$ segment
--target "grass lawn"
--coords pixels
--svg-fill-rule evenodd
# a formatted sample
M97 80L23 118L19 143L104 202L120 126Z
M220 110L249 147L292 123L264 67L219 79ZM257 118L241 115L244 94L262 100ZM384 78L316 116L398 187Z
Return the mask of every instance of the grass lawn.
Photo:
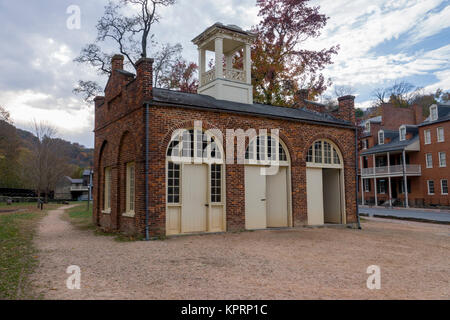
M122 234L118 232L107 232L103 231L98 228L93 224L92 219L93 210L92 203L88 212L86 202L84 204L77 206L66 211L68 219L74 226L82 230L93 230L95 235L100 236L115 236L115 241L122 242L126 242L133 241L142 240L142 237L138 236L130 236Z
M88 204L84 203L80 205L72 208L68 210L66 210L67 216L69 217L69 221L75 226L78 228L85 230L95 230L96 228L93 223L92 220L93 209L92 204L92 202L90 206L88 211L87 209L87 205Z
M31 292L28 277L32 272L37 263L37 252L33 245L32 240L36 232L36 227L39 220L44 217L48 210L57 208L61 205L45 205L45 211L38 210L35 203L19 203L7 207L19 210L15 212L0 213L0 300L34 299L33 293Z

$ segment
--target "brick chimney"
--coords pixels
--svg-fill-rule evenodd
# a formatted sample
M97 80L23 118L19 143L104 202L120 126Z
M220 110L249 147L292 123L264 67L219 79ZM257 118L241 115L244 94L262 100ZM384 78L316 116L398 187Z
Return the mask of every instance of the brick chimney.
M417 125L422 123L425 119L424 119L422 106L418 105L419 104L414 104L413 107L414 112L415 116L415 124Z
M138 96L143 99L142 103L143 102L152 98L153 64L154 60L151 58L141 58L136 62L137 76L136 76L138 91Z
M334 115L337 117L343 120L349 121L350 122L355 125L356 124L355 105L355 96L348 95L343 97L338 98L339 103L339 107L338 112Z
M111 60L111 65L113 73L116 70L123 70L124 68L124 56L122 55L114 55Z

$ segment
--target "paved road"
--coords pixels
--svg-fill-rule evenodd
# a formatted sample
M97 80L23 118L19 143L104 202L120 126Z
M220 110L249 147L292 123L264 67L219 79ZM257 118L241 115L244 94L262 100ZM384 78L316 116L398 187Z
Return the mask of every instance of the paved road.
M416 209L398 209L380 208L376 208L360 207L359 211L361 215L368 214L369 216L386 217L407 218L412 219L425 220L437 222L443 222L450 223L450 212L436 212L424 210Z

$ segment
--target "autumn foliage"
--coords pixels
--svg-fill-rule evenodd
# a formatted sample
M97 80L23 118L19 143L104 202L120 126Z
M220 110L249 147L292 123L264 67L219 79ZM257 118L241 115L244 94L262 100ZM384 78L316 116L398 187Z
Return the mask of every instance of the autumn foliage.
M256 102L275 105L287 105L293 102L295 92L299 89L310 89L311 99L324 92L331 83L321 72L326 66L332 63L331 59L333 55L338 53L339 45L317 51L302 48L302 43L311 38L317 38L326 24L328 18L324 15L319 13L319 7L308 7L308 0L258 0L260 23L253 27L253 32L259 35L252 48L252 58L253 62L252 73L252 81L254 88L254 98Z

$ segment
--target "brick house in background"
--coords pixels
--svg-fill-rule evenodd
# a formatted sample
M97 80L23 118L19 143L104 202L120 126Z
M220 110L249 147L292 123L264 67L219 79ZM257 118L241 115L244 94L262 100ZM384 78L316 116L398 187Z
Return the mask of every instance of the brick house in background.
M418 105L411 108L397 108L386 104L381 106L382 116L371 118L362 123L363 133L360 138L360 184L361 188L359 201L364 204L377 205L428 206L450 206L450 200L448 194L448 182L450 175L450 168L447 164L447 157L450 152L450 105L434 105L430 107L430 117L424 120L422 116L422 110Z
M94 223L106 229L152 236L262 229L274 227L290 227L331 223L355 226L358 222L357 215L356 127L353 95L339 98L339 109L329 113L317 112L325 107L302 99L293 107L279 107L252 103L250 44L255 36L235 26L226 26L217 22L193 40L199 50L199 94L191 94L152 87L152 59L144 58L137 61L137 75L123 70L123 57L118 55L112 58L112 73L105 89L105 96L95 98L95 140ZM225 61L223 66L206 70L205 51L215 52L216 61ZM240 49L244 59L242 70L233 68L233 55ZM261 173L275 162L280 166L274 172L266 175ZM279 129L279 135L273 134L273 129ZM251 129L257 130L252 136Z

